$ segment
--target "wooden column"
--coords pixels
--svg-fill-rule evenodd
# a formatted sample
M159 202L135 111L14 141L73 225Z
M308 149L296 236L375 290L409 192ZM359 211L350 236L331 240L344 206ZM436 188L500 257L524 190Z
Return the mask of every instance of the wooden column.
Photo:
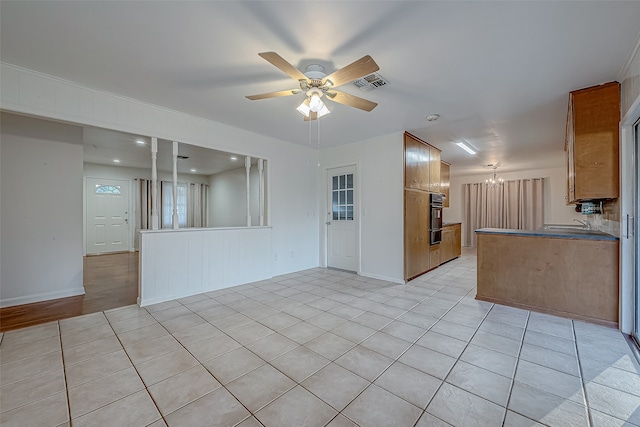
M173 162L173 206L172 225L173 229L178 229L179 227L178 213L177 204L177 168L178 146L178 142L174 141L173 142L172 158Z
M152 177L152 212L151 229L156 231L159 227L158 202L157 193L158 195L157 186L157 155L158 149L157 142L157 138L153 137L151 139L151 147L152 169L151 173Z
M264 159L258 159L259 181L259 225L264 227Z
M250 155L245 157L246 181L246 209L247 227L251 227L250 199L250 179L251 159Z

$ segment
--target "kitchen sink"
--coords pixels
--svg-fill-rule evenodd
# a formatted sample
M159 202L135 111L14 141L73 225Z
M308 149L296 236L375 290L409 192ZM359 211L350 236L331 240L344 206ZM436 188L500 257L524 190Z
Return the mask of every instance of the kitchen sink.
M581 225L574 225L570 224L564 225L555 225L549 224L551 225L544 225L543 229L548 230L588 230L587 226Z

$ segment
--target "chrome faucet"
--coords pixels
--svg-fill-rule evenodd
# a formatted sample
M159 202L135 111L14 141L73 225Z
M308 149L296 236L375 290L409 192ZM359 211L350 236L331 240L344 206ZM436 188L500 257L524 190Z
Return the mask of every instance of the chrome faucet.
M572 219L575 221L583 225L586 229L587 230L591 230L591 223L587 220L582 221L577 219Z

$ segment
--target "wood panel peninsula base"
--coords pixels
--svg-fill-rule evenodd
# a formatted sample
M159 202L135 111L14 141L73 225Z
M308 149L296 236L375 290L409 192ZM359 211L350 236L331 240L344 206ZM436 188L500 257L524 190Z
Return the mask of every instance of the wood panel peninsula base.
M535 231L492 229L477 229L477 294L475 299L581 320L617 327L619 302L618 279L618 238L600 232L574 231L561 232L548 230Z

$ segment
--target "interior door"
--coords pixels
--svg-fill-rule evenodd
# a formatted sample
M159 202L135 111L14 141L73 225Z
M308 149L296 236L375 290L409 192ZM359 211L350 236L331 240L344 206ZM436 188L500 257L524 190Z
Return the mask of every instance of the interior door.
M87 178L86 199L86 226L87 254L95 254L126 251L130 250L129 237L130 233L129 224L129 181L125 180L105 179Z
M348 166L328 170L328 193L327 232L327 266L355 272L358 268L358 211L356 189L356 166Z

